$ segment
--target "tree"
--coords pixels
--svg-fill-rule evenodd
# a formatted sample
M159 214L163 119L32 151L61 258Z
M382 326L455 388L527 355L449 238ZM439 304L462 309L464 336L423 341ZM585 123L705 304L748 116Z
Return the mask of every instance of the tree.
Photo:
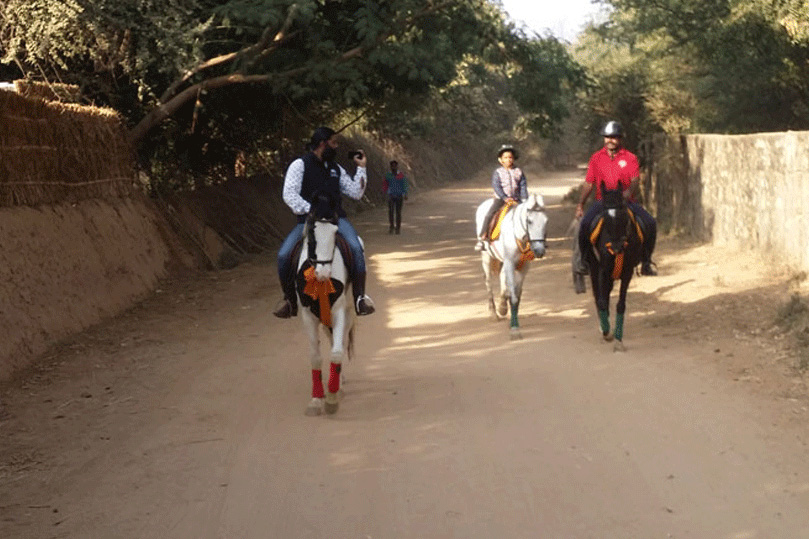
M809 128L809 39L809 14L805 2L788 0L602 0L613 8L610 20L595 32L628 46L633 56L644 59L651 77L669 72L680 80L651 84L644 100L647 108L657 110L652 114L658 125L670 130L688 128L705 131L742 132ZM676 104L667 114L666 105L672 98ZM690 119L685 120L690 108Z
M457 79L458 67L467 59L497 54L514 65L524 62L526 70L515 80L528 88L529 70L543 67L543 57L556 68L552 76L537 79L545 82L542 97L529 101L530 90L519 94L541 128L548 128L562 113L553 95L561 84L550 79L564 77L564 58L550 42L524 46L533 53L515 54L522 45L497 5L484 0L9 0L0 10L0 44L5 64L16 65L25 77L78 83L93 103L112 106L124 115L143 161L175 158L178 167L200 177L212 168L208 161L225 160L268 139L297 138L302 125L304 132L348 109L369 118L393 102L417 106Z

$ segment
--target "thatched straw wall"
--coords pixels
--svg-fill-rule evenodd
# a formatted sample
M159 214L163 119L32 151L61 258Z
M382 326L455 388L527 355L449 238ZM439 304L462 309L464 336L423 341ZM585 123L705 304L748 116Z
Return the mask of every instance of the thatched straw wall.
M17 93L26 97L33 98L41 98L46 100L75 103L79 102L81 98L80 88L76 85L59 83L48 83L36 81L16 80L14 86Z
M112 196L128 196L134 191L136 179L131 151L125 140L125 133L120 119L113 110L47 101L37 98L28 98L13 92L0 91L0 206L33 206Z

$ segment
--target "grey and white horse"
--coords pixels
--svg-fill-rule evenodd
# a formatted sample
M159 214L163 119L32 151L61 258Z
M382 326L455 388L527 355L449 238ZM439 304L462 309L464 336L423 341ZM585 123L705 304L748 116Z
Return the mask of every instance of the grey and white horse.
M501 223L499 236L494 240L486 243L486 248L480 253L488 299L489 313L496 319L505 318L508 304L511 308L510 331L512 340L521 338L518 316L519 307L524 279L528 269L528 261L534 258L543 258L546 248L546 229L548 218L545 212L544 200L540 194L531 194L525 201L510 208ZM483 222L495 199L489 199L478 206L476 213L476 230L483 229ZM493 288L494 276L499 272L500 281L499 300L495 307Z

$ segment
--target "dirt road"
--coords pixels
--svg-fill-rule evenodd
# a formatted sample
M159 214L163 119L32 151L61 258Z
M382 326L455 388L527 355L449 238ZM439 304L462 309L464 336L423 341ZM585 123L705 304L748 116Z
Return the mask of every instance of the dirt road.
M774 273L747 255L663 238L659 247L660 277L634 279L629 293L624 354L601 342L590 294L574 295L569 274L569 240L563 237L573 209L558 206L561 196L581 179L581 173L529 175L530 187L545 194L551 220L548 257L532 264L522 302L523 341L510 342L506 323L487 319L480 266L472 250L473 208L488 194L486 174L459 187L418 195L405 206L402 236L388 236L382 208L353 219L367 243L372 274L369 288L379 312L358 322L358 358L346 366L346 394L336 417L304 417L310 385L309 366L299 320L281 321L268 314L278 295L271 256L193 281L173 282L134 310L55 349L27 377L3 389L0 450L0 537L151 538L796 538L809 536L809 466L806 461L807 405L804 381L790 372L789 355L770 328L779 302L787 296L786 274Z

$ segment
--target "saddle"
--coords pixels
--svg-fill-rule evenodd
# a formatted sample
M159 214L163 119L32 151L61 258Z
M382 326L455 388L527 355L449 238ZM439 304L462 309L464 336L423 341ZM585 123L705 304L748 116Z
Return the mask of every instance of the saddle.
M499 238L502 223L506 215L511 208L517 205L517 202L509 198L503 205L493 216L490 221L487 228L487 236L493 241Z
M598 240L604 220L604 215L607 210L606 207L591 223L588 232L588 237L590 242L593 246L597 245ZM629 218L637 233L641 243L644 243L645 233L645 228L641 220L636 218L633 211L629 208L627 208Z

